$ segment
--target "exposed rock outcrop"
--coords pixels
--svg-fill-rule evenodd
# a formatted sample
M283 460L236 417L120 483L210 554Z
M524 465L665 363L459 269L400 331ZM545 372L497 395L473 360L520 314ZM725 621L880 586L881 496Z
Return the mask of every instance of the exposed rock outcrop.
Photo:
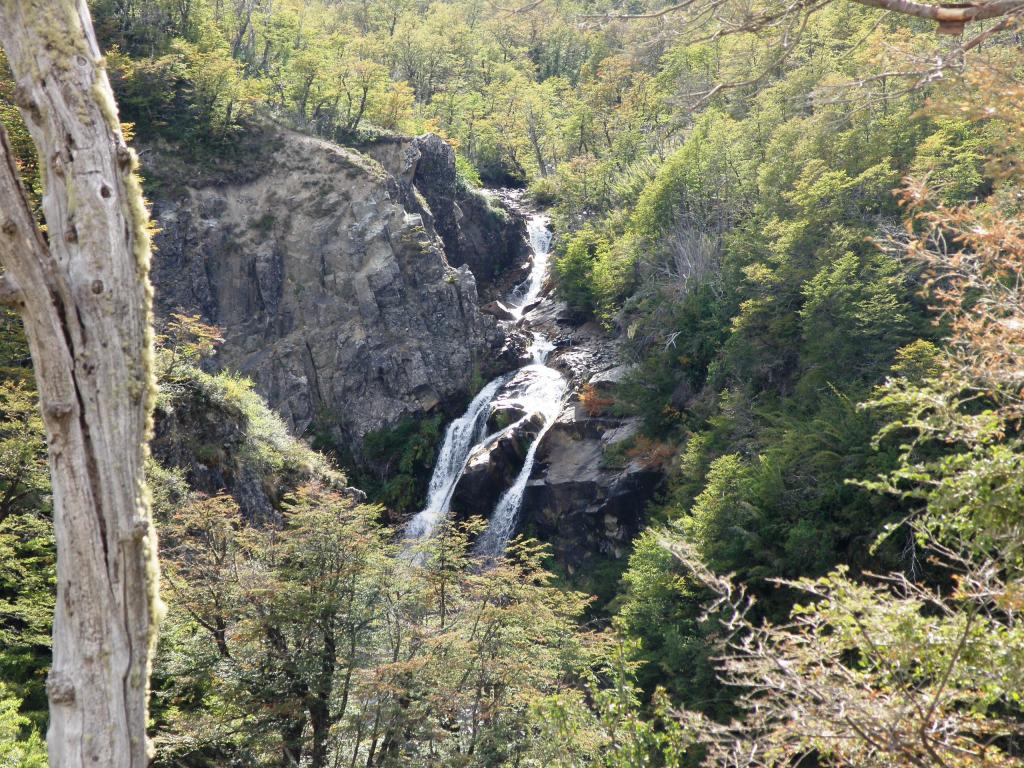
M536 302L521 321L502 302L529 262L522 216L508 214L514 205L474 193L457 182L451 147L436 137L386 138L365 149L371 156L292 132L274 131L272 140L245 145L255 151L243 172L190 174L183 168L170 183L174 162L164 163L164 178L153 185L154 217L160 229L154 279L160 312L193 311L225 333L217 364L244 373L297 433L327 425L354 450L366 433L467 397L474 382L530 361L534 330L555 344L547 363L565 376L573 395L539 445L522 512L522 523L552 544L559 559L573 569L594 555L623 556L640 525L642 509L661 484L661 471L624 451L637 425L587 413L577 402L585 385L610 390L624 373L612 340L595 323L577 327L563 304L549 297ZM274 519L282 490L303 478L276 479L224 458L241 452L248 437L231 409L217 418L187 399L160 414L154 447L164 463L185 469L193 486L211 493L227 488L252 519ZM456 514L489 514L523 468L527 452L545 422L511 405L491 416L490 432L515 424L471 456L451 502ZM161 149L150 148L148 163L161 166ZM480 310L482 283L490 305Z
M642 527L645 505L663 488L664 470L654 462L627 450L640 429L638 420L617 418L601 413L590 413L580 404L580 395L586 387L599 397L613 397L614 388L631 370L620 360L615 339L594 322L576 326L564 303L548 296L528 311L524 321L530 328L542 331L556 346L546 362L565 376L572 392L560 415L539 445L536 464L523 498L522 523L533 534L551 544L556 558L571 571L581 568L593 556L626 557L632 540Z
M516 319L511 310L502 301L496 300L482 306L481 311L502 321L513 321Z
M512 238L505 250L515 250L518 235L470 218L438 191L454 179L454 162L434 140L418 139L392 148L420 158L403 167L400 156L382 157L389 170L365 155L316 139L284 131L274 134L273 148L248 161L259 169L237 177L154 184L153 214L159 229L154 277L159 312L193 311L225 332L218 363L247 375L299 434L318 423L328 423L354 446L368 432L465 396L477 371L486 370L504 339L493 319L480 313L473 267L487 274L491 244L477 238L478 229L497 239ZM440 179L421 196L413 185L424 156ZM161 165L161 149L148 151L148 164ZM446 238L453 241L454 260L445 256Z
M443 241L449 263L455 267L467 265L477 279L481 294L489 298L502 298L511 284L526 277L528 253L525 218L499 197L471 189L458 180L455 168L455 154L452 146L433 133L417 137L386 136L360 148L375 159L398 180L402 190L402 199L407 208L423 215L426 226Z
M538 465L524 495L523 518L537 536L550 543L557 558L572 571L596 554L619 558L629 553L629 544L643 526L642 514L646 504L662 486L663 471L641 459L613 455L637 433L637 421L588 416L577 403L570 403L544 437L538 451Z
M172 381L163 382L155 413L155 428L151 448L155 459L162 468L180 470L189 489L207 495L226 493L232 496L247 521L280 524L285 498L303 484L316 483L360 501L365 497L360 491L347 487L344 476L332 468L324 458L290 435L284 423L259 396L225 375L213 376L194 369L188 369Z

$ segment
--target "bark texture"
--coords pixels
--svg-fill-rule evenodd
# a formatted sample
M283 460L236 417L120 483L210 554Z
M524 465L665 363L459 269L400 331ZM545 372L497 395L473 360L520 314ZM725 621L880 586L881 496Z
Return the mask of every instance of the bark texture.
M43 176L46 238L36 225L19 182L18 171L5 135L0 160L0 257L5 269L3 297L22 312L32 354L48 438L53 491L58 580L53 642L53 665L47 685L50 703L49 763L60 768L145 766L148 762L145 732L149 661L156 632L158 568L143 469L153 396L151 310L147 216L133 168L135 160L122 137L111 92L84 0L0 0L0 38L17 82L16 99L38 149Z
M1024 3L1020 0L990 0L986 2L955 4L950 3L936 4L911 0L854 0L860 4L883 9L906 15L935 20L941 23L963 23L986 20L1017 12L1024 8Z

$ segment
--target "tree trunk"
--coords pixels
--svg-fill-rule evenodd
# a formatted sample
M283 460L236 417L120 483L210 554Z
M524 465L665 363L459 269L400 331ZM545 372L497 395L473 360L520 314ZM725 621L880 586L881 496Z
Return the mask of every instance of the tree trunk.
M528 133L532 148L533 148L540 175L546 178L548 174L541 146L536 124L532 114L531 114L528 120Z
M296 768L301 765L303 749L303 735L306 724L306 717L301 717L286 722L281 731L282 749L280 768Z
M310 757L310 768L326 768L328 759L330 727L332 722L331 703L334 690L334 681L337 659L335 632L336 615L327 610L321 618L321 632L323 644L321 648L319 673L313 679L309 698L308 711L312 734L312 745Z
M140 768L147 764L146 725L149 666L158 620L158 567L143 466L154 392L147 217L133 168L135 161L123 140L112 95L84 0L0 0L0 38L17 83L16 100L37 147L43 175L46 239L32 218L6 136L2 136L0 167L0 258L6 270L1 298L22 312L34 365L48 441L57 552L57 597L53 633L53 664L47 684L50 705L49 764L63 768Z

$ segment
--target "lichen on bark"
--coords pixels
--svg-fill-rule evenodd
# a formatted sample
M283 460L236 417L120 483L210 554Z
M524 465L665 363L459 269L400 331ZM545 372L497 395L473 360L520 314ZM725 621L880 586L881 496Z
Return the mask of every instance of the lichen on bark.
M126 147L85 2L0 1L0 38L18 85L18 103L40 155L47 238L36 227L10 156L0 166L0 207L6 218L0 243L0 259L24 297L23 315L34 362L50 449L58 562L58 599L54 625L54 662L48 687L51 709L48 741L51 765L72 768L98 765L132 768L148 764L145 730L149 670L160 614L158 561L143 470L155 399L148 218L131 151Z

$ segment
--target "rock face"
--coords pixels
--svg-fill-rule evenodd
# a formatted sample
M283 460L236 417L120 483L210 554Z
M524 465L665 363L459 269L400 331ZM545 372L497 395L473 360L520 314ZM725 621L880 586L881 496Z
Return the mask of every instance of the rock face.
M503 339L493 319L478 312L477 282L468 264L487 265L488 253L451 219L456 209L433 190L437 211L413 187L418 166L404 167L400 159L429 144L432 175L444 151L429 140L417 140L385 158L394 175L369 157L324 141L282 131L276 135L272 150L250 160L256 168L227 180L176 184L173 193L157 184L152 206L158 228L154 281L159 312L190 311L222 329L225 338L217 362L254 379L257 388L298 434L326 422L340 438L357 445L365 433L466 395L476 371L486 368ZM456 245L458 269L446 257L443 231ZM454 183L454 160L449 174L437 184Z
M599 397L612 397L612 389L630 370L619 358L616 341L594 322L576 326L563 302L546 297L527 312L526 321L532 329L543 331L556 345L547 362L568 379L572 394L538 448L537 461L524 495L522 523L530 533L550 543L557 559L571 571L583 568L595 556L618 558L628 555L632 541L642 527L644 508L663 486L664 469L642 456L633 456L628 448L640 429L638 420L615 418L601 413L591 414L581 405L579 395L587 387Z
M507 280L498 280L510 272L525 278L523 267L529 256L525 219L517 214L498 197L470 189L458 181L455 169L455 153L451 146L433 133L414 138L385 137L360 149L374 158L399 181L405 206L423 215L427 229L441 237L450 264L457 267L465 265L472 271L487 299L504 297Z
M642 526L645 505L662 486L663 471L637 458L610 460L610 456L637 432L638 422L588 416L577 403L569 403L544 438L538 450L538 465L524 495L523 521L532 527L531 533L550 543L557 558L571 570L578 568L595 555L619 558L628 555L630 544Z
M457 182L452 148L436 137L382 139L361 153L297 134L274 130L272 140L246 143L247 163L224 172L190 173L154 148L144 158L165 173L151 188L154 218L160 230L154 278L159 313L194 312L224 332L217 365L244 373L298 434L325 427L356 451L366 433L467 397L474 382L529 362L533 331L540 331L555 344L548 362L568 379L572 394L539 445L520 520L529 532L551 542L559 559L573 570L597 555L622 557L641 523L641 510L660 486L662 472L623 451L637 425L588 413L577 402L583 386L611 387L623 373L613 342L598 325L576 326L563 304L548 297L538 300L521 321L500 302L522 277L528 254L523 216L511 214L516 200L499 201L468 190ZM209 410L184 400L158 419L155 449L166 464L184 469L192 486L213 493L226 487L251 519L274 519L281 489L303 479L269 479L224 458L242 451L247 438L234 415L208 417ZM514 396L492 416L489 431L500 435L471 456L451 502L455 514L489 514L517 476L545 419L516 406Z

